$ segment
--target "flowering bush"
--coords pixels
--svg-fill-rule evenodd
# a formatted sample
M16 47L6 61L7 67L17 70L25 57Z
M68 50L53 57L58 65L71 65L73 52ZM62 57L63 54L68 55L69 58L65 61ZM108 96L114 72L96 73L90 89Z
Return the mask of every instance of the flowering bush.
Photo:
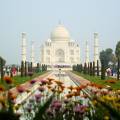
M30 84L34 84L36 81L37 80L32 80L31 79Z
M3 85L0 85L0 92L3 92L5 89Z
M23 93L25 90L26 89L22 86L20 85L16 87L16 88L19 93Z
M12 84L13 82L12 78L8 76L6 76L2 79L8 84Z
M114 109L118 111L120 111L120 100L119 95L120 97L120 91L109 91L104 89L101 85L93 83L87 84L82 84L78 86L66 85L62 82L51 78L46 78L48 79L35 79L30 81L26 84L17 86L14 90L10 90L3 87L5 86L0 86L0 103L2 107L2 111L4 109L8 113L13 113L10 115L14 116L14 118L8 120L12 120L17 117L17 120L23 117L23 115L27 119L35 120L39 119L44 120L55 120L58 118L62 120L67 119L65 120L70 120L74 119L75 120L92 119L97 119L99 118L100 120L109 118L111 116L104 106L107 104L110 108L110 106ZM3 80L5 80L8 86L14 82L9 78L7 77ZM9 90L6 93L5 90ZM16 102L18 99L18 103ZM107 114L106 112L102 111L107 111Z
M114 84L115 82L116 84L117 80L106 80L105 82Z

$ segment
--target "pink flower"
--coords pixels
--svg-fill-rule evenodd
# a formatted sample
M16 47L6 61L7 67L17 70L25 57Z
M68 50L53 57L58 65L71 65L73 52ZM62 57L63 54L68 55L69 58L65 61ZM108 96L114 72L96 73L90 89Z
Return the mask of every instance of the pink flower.
M39 91L43 92L44 91L44 87L39 86L41 87L37 88L39 89Z
M62 106L62 103L60 101L56 100L52 102L51 107L55 109L55 110L59 110Z
M36 81L37 80L32 80L31 79L30 84L34 84Z
M44 79L43 79L40 81L42 85L45 85L48 81Z
M23 93L25 90L26 89L22 86L17 86L17 90L19 93Z
M81 114L85 113L85 111L87 107L87 106L82 105L78 104L73 108L73 111L76 113L81 113Z
M35 97L36 101L37 100L41 99L42 95L40 94L36 94Z

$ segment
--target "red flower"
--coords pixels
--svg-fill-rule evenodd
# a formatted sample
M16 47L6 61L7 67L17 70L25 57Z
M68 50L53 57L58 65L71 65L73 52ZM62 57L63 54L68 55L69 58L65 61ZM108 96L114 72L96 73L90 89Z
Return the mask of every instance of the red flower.
M117 80L106 80L105 82L109 83L113 83L113 84L117 82Z
M51 86L49 85L47 85L48 89L51 89Z
M71 98L73 95L74 94L70 93L66 95L67 98Z
M70 89L72 91L73 90L73 86L69 86L68 89Z
M44 87L39 86L41 87L37 88L39 89L39 91L43 92L44 91Z
M45 85L47 82L48 81L43 79L40 81L42 85Z
M52 78L46 78L50 81L55 80Z
M13 82L13 80L8 76L6 76L3 78L6 83L8 84L12 84Z
M9 98L12 100L16 99L17 96L18 95L10 91L8 93Z
M73 96L80 96L80 92L75 92L74 91Z
M31 79L30 84L34 84L36 81L37 80L32 80Z
M62 85L64 83L59 80L54 80L54 82L58 85Z
M25 90L26 89L22 86L17 86L17 90L19 93L23 93Z
M4 86L0 85L0 92L3 92L5 90Z

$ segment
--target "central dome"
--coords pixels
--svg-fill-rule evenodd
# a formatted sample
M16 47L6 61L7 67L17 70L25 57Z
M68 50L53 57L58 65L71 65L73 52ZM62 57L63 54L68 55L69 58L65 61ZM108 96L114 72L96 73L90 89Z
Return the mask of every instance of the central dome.
M54 41L69 41L70 37L68 30L62 25L59 25L52 31L51 36L51 40Z

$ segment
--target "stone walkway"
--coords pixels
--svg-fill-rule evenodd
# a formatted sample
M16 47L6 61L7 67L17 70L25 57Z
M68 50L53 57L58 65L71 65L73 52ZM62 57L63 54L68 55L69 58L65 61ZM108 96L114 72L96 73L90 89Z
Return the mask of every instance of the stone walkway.
M77 86L75 82L73 81L75 81L80 84L85 85L88 83L89 83L89 81L84 79L85 78L79 77L81 76L75 75L75 74L71 72L67 72L61 71L60 76L59 75L59 71L52 71L54 72L50 72L35 78L34 79L34 80L38 80L38 82L34 83L36 84L30 85L30 82L27 82L21 85L25 87L28 89L30 89L31 92L27 93L28 92L24 92L17 96L16 103L15 105L20 104L24 101L26 101L25 106L24 104L24 108L28 103L28 102L32 97L34 95L39 91L37 90L39 86L39 80L43 79L52 78L56 80L61 80L59 81L63 82L63 85L66 86L66 87L63 93L61 95L60 93L60 98L64 98L66 93L67 95L69 92L68 88L66 88L71 86L73 87ZM78 99L83 101L83 104L86 105L88 104L89 99L85 99L81 97L78 98ZM27 116L23 115L20 120L24 120L27 118L25 117ZM19 111L23 113L24 111L25 110L21 107ZM13 88L11 91L17 92L16 88ZM45 92L47 95L48 91L46 87L46 92ZM81 94L82 96L83 92L82 90L80 94Z
M90 83L90 81L80 76L73 73L69 71L69 72L66 73L77 82L82 85L85 85Z
M28 89L32 92L27 93L28 92L24 92L19 95L18 96L16 99L15 103L18 104L19 104L26 100L31 94L31 93L36 90L39 86L37 82L33 85L35 86L31 86L29 81L26 82L20 85L21 86L26 89ZM41 75L38 77L34 78L34 80L38 80L47 78L47 77L51 76L51 72L47 72L49 73L46 73L42 75ZM15 95L19 94L16 87L13 88L8 91L13 92L11 93Z

